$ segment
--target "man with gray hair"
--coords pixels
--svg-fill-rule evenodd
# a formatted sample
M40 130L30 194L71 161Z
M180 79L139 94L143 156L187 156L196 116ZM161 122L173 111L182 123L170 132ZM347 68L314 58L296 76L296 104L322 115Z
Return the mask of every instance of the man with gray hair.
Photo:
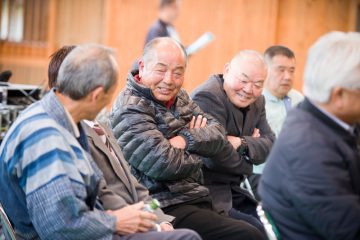
M353 33L331 32L321 37L309 50L304 75L304 89L305 100L289 113L277 140L268 158L260 184L260 194L262 198L264 210L270 214L283 239L360 239L360 161L356 145L358 134L354 125L360 121L360 33Z
M0 199L3 206L13 224L17 237L21 239L124 239L132 240L141 239L185 239L171 233L138 233L120 237L124 232L123 222L126 217L123 209L103 212L102 206L98 200L98 187L101 177L101 173L90 157L87 138L83 128L79 123L84 119L93 120L99 111L109 103L117 85L117 64L112 50L99 45L82 45L72 50L61 65L57 79L58 89L53 89L40 101L32 105L21 114L8 132L0 149ZM140 222L138 228L140 232L144 232L153 227L156 217L153 213L142 211L139 216L145 221ZM192 235L191 239L198 239L197 235ZM182 237L188 236L186 231Z

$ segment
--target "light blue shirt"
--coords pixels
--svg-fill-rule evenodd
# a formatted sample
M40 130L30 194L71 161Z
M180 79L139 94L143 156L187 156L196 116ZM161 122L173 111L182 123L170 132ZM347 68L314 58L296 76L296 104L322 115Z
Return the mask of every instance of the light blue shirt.
M287 114L287 105L293 107L295 106L304 99L304 96L298 91L294 89L290 90L287 95L284 99L280 99L272 95L268 90L264 88L263 93L266 101L265 105L266 113L266 117L269 124L277 138L281 129ZM261 174L266 163L254 166L253 173Z
M263 92L266 102L265 106L266 112L266 117L269 124L276 136L277 137L281 129L287 113L285 100L286 101L290 101L290 106L293 107L303 100L303 95L295 89L291 89L287 95L287 98L281 99L278 98L272 95L268 90L264 89Z

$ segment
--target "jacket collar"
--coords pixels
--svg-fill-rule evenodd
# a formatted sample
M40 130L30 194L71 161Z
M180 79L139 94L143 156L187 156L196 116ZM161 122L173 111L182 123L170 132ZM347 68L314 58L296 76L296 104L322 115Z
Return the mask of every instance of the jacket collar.
M298 107L299 108L306 111L310 113L338 134L338 135L343 136L346 141L351 144L356 144L356 140L354 136L348 131L332 119L317 108L309 99L305 97L304 101L299 104Z

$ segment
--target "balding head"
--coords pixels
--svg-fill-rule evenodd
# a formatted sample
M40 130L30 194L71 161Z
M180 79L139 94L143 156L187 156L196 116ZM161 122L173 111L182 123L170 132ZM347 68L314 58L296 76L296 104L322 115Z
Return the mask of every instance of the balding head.
M243 50L236 55L231 61L232 62L226 64L224 70L224 89L231 102L236 106L240 108L244 108L248 106L256 100L261 94L263 87L267 74L267 68L263 56L259 53L255 51L251 50Z
M157 58L156 54L163 49L167 49L168 50L173 51L173 53L177 53L181 55L183 57L186 67L187 61L187 56L185 48L178 42L175 40L169 37L162 37L158 38L155 38L145 45L144 50L142 55L142 59L145 64L147 64L152 60Z
M180 90L183 83L186 66L187 57L184 48L178 42L171 38L156 38L151 41L145 46L143 55L139 63L139 71L140 83L146 87L150 88L154 96L158 101L167 102L176 97L176 96Z

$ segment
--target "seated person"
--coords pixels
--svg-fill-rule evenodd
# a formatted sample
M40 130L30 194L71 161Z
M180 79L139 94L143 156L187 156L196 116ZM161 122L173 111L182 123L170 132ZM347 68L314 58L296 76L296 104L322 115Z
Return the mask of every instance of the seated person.
M268 73L263 92L266 102L265 106L266 110L266 117L270 126L277 137L287 114L289 110L303 100L303 95L297 90L293 89L293 85L295 76L296 60L293 51L286 47L279 45L268 47L264 54L266 62L268 66ZM259 173L263 172L259 168Z
M263 172L259 188L259 192L263 202L263 209L270 214L283 239L325 239L329 240L348 239L360 239L360 160L356 146L358 134L354 127L360 120L360 33L351 33L333 32L320 37L309 50L304 75L304 88L305 100L292 110L288 114L278 138L272 149Z
M94 121L82 120L81 124L88 138L90 150L93 159L105 176L100 180L99 189L99 198L105 210L112 209L110 210L122 209L122 234L127 235L131 233L140 232L141 230L142 221L146 221L146 216L141 216L144 206L143 202L149 202L153 199L148 195L148 190L137 181L134 176L130 173L130 169L121 152L117 143L110 130L105 126ZM64 46L54 53L51 57L48 70L48 86L50 90L57 85L57 77L60 66L65 58L76 46ZM157 234L158 233L142 234L147 239L159 239L164 235L168 235L172 239L176 238L183 239L201 239L196 233L190 230L175 231L171 234ZM158 218L159 227L161 231L172 231L173 227L169 222L175 218L164 214L159 207L154 212Z
M147 43L142 57L139 61L139 71L134 71L129 74L126 87L120 94L113 106L110 116L110 122L115 136L124 154L125 158L129 163L136 178L149 189L150 194L161 202L165 213L175 216L174 226L193 229L198 232L203 239L264 239L263 235L258 229L246 222L223 216L212 210L212 205L207 188L202 185L202 157L209 157L221 151L225 143L223 127L213 118L202 111L189 97L185 91L181 89L184 79L187 57L183 47L177 42L170 38L157 38Z
M252 175L253 165L264 163L275 139L275 136L267 122L265 111L265 100L262 94L263 85L267 75L267 68L262 55L256 51L248 50L243 50L238 53L230 62L225 65L223 74L216 74L193 91L192 98L205 112L212 115L224 126L227 133L227 139L226 144L223 150L205 161L204 170L205 185L210 189L210 193L216 209L237 218L244 216L241 212L250 213L256 216L256 208L257 204L247 192L240 188L240 183L244 180L244 176ZM252 190L257 198L257 184L259 175L249 177L252 183Z
M286 116L289 110L303 100L303 94L292 88L295 75L296 60L293 52L287 47L279 45L268 47L265 52L265 60L268 66L268 73L263 92L265 99L266 118L271 128L274 132L277 137L278 135ZM254 174L261 174L266 163L254 166Z
M94 119L98 112L110 102L111 98L117 87L117 65L113 52L109 49L99 45L84 45L76 48L68 55L59 69L58 88L47 93L42 100L31 105L18 117L7 134L0 148L0 200L14 226L15 231L18 239L145 239L147 235L140 233L123 236L123 219L127 217L123 210L104 211L98 200L98 184L102 175L88 153L87 139L83 129L79 123L82 119ZM143 232L154 227L155 215L149 212L142 212L142 217L147 220L139 222L139 229ZM173 239L172 232L151 239Z

